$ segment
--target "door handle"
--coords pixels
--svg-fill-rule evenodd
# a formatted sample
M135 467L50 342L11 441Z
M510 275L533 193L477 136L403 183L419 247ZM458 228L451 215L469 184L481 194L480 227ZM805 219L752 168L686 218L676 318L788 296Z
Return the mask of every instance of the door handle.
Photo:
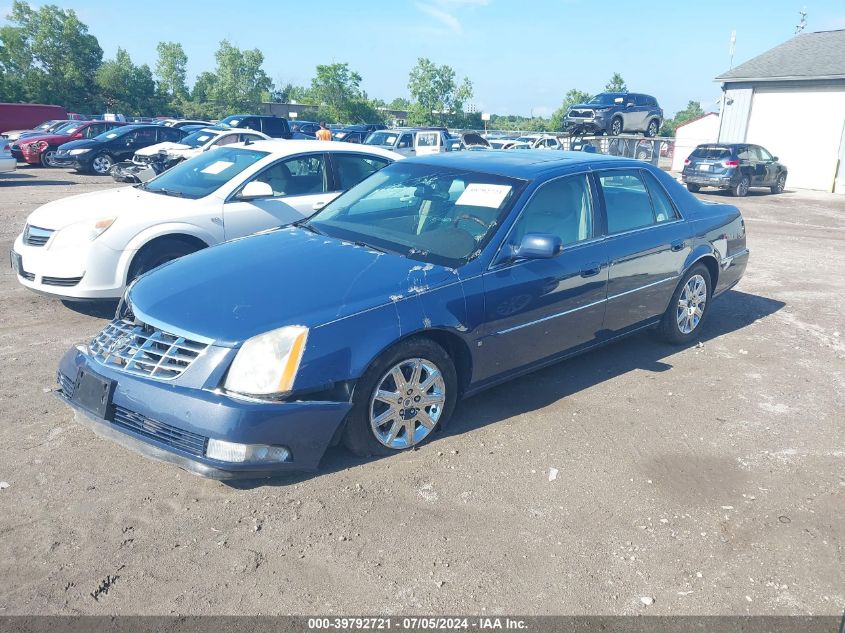
M587 264L581 269L581 277L589 277L594 276L599 274L601 270L601 264L596 262Z
M673 242L671 245L671 251L676 252L682 251L685 246L685 241L676 241L678 242Z

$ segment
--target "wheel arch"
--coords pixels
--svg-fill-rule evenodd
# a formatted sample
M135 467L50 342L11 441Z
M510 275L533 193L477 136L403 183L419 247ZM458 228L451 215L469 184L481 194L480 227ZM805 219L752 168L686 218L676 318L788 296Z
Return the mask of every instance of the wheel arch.
M708 270L711 280L711 293L714 292L717 285L720 268L719 262L715 253L711 251L698 252L694 251L688 259L681 277L687 273L693 266L699 263L703 264Z
M137 255L145 248L154 243L160 243L167 239L175 239L190 243L198 246L198 250L211 246L219 242L212 234L194 225L169 223L155 226L140 232L130 239L122 251L117 268L117 277L125 283L131 265Z

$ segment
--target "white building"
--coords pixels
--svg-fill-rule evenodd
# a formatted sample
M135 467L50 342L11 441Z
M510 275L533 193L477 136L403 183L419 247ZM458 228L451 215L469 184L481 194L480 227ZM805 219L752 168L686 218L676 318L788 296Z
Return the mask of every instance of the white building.
M707 113L702 116L679 125L676 130L673 158L671 170L677 172L683 171L684 162L695 147L702 144L717 142L719 132L719 115L715 113Z
M762 145L778 158L788 168L787 186L845 193L845 29L801 34L717 77L722 84L723 96L721 123L718 137L721 142L746 142Z

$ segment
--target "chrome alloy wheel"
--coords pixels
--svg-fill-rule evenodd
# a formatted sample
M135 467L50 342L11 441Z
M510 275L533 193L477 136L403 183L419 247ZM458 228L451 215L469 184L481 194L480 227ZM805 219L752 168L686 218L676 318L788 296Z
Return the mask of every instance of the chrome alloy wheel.
M691 277L686 283L679 297L677 311L677 322L680 332L684 334L689 334L697 327L704 313L707 297L707 285L704 279L701 275L697 274Z
M109 156L105 155L99 155L93 159L92 164L93 171L100 175L107 175L111 168L113 163Z
M386 372L380 380L370 402L369 417L371 428L377 440L386 447L397 450L405 449L422 441L433 431L444 410L446 399L445 382L441 372L433 362L422 358L414 358L401 361Z

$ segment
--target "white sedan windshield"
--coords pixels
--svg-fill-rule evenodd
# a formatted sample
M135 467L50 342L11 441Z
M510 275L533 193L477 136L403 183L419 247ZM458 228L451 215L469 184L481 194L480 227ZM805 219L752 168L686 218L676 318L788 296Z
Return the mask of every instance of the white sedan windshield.
M140 187L144 190L161 194L195 199L209 195L246 169L267 156L267 152L247 149L223 147L201 155L178 164Z

